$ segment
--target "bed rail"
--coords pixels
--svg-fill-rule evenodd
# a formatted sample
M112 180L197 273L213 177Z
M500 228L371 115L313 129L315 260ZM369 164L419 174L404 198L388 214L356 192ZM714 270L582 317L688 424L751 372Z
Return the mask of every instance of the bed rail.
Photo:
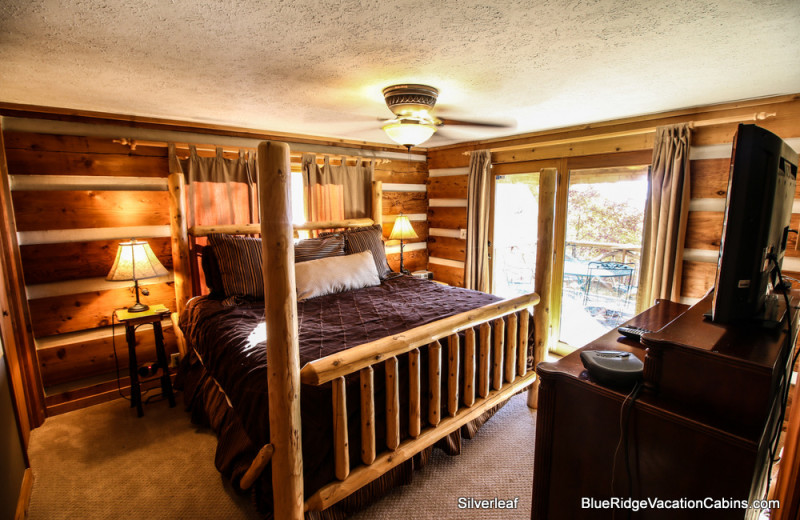
M364 485L390 470L532 383L536 373L527 371L529 308L539 302L539 295L532 293L485 306L349 349L306 364L300 374L302 383L319 385L332 381L335 473L338 480L322 488L305 502L305 510L322 510L341 500ZM345 376L357 373L360 377L361 465L350 472ZM374 366L384 362L386 385L386 447L377 453L375 427ZM398 356L409 355L409 439L401 443ZM424 422L421 414L421 376L428 379L428 416ZM427 345L428 374L420 374L420 347ZM447 381L446 409L443 414L441 393L443 370ZM459 332L465 331L464 359L462 363ZM446 359L442 360L442 342L445 338L447 346ZM494 341L490 322L494 322ZM463 380L459 375L462 366L464 371ZM475 327L480 328L477 342Z

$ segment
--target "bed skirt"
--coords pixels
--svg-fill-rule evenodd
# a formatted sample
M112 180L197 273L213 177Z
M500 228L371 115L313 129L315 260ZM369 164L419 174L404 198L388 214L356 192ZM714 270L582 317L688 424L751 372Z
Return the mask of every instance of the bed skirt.
M175 386L183 389L185 404L193 423L210 427L219 438L215 456L215 467L228 480L237 492L246 493L239 488L239 482L262 446L255 446L247 434L241 421L218 384L209 374L194 351L190 350L189 354L183 359ZM485 412L480 416L413 457L324 511L309 511L305 513L306 520L338 520L346 518L384 496L395 487L412 482L414 470L425 466L430 459L434 447L440 449L450 456L460 454L462 437L471 439L485 422L504 406L505 401ZM272 492L271 465L267 467L249 491L258 511L267 519L272 519Z

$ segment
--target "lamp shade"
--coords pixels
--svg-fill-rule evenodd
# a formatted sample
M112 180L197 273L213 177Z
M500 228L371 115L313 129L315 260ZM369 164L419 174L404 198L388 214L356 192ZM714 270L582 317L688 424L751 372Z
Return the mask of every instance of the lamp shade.
M120 243L117 252L116 258L113 265L105 280L114 281L121 281L138 280L166 275L168 271L160 262L146 241L139 241L132 239L131 241Z
M419 145L429 139L437 130L436 126L433 122L423 119L402 118L392 120L385 124L382 128L392 140L404 146L410 147Z
M401 215L396 218L389 239L394 240L400 239L403 240L418 238L407 216Z

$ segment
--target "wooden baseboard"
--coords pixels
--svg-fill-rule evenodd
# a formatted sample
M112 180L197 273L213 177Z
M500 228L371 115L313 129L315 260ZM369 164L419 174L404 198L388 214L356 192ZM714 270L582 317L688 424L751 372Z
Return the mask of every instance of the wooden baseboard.
M31 468L27 468L24 474L18 499L14 520L23 520L27 518L34 479Z

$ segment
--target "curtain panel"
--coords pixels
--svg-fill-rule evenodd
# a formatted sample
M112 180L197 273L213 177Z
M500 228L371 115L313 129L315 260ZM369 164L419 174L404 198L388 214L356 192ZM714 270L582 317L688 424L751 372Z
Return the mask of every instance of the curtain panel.
M637 312L651 306L654 300L660 298L680 301L683 255L690 196L690 168L689 155L691 139L691 131L689 123L658 127L655 138L652 164L648 177L648 195L645 209L644 232L641 261L641 271L637 299Z
M188 158L182 158L177 155L174 144L169 144L169 161L170 173L180 173L184 175L187 188L187 223L189 227L197 225L221 225L254 223L259 221L258 191L256 185L257 174L255 152L240 151L236 158L224 158L222 148L217 147L214 157L199 156L195 146L190 146ZM192 272L196 275L192 281L195 290L194 294L207 294L209 291L205 283L199 282L205 278L199 258L196 267ZM207 238L193 239L191 246L207 244Z
M471 154L468 178L467 229L465 275L465 287L485 292L490 292L489 269L489 235L491 180L491 152L487 150L473 151Z
M256 162L255 153L240 151L237 158L224 158L222 148L217 148L215 157L203 157L198 155L195 146L190 146L188 159L178 158L174 146L169 146L170 173L183 173L187 184L187 217L189 226L202 225L257 223L259 214L257 190L255 186L256 178Z
M315 154L304 154L301 159L306 201L306 220L311 222L320 221L372 217L371 192L374 173L374 161L361 161L355 165L348 165L343 156L340 165L331 165L329 156L325 156L321 168L317 163Z

